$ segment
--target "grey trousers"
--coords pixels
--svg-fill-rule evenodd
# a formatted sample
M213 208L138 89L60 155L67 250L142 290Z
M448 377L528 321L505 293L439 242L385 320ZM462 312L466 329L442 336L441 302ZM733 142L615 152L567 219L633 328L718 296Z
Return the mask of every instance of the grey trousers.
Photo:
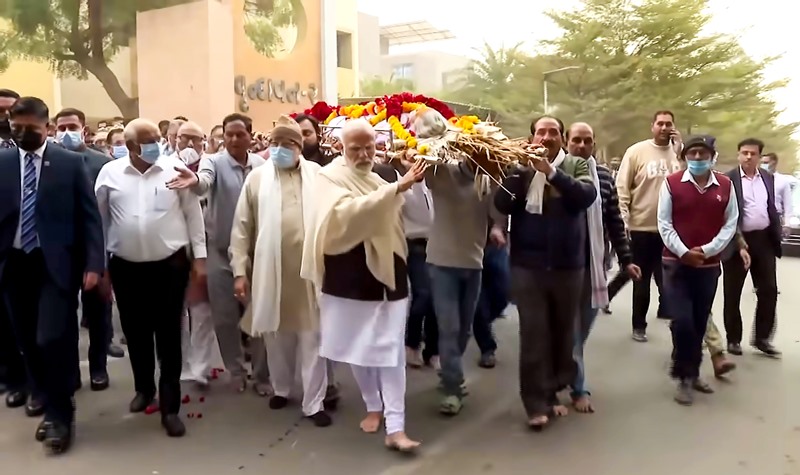
M573 356L575 323L579 319L584 283L584 271L532 270L519 267L511 267L511 286L518 310L520 342L520 391L523 404L529 417L547 415L557 402L555 393L573 383L577 369Z
M207 250L208 254L207 265L209 297L215 329L222 359L227 371L235 378L241 378L247 375L242 344L241 330L239 325L244 312L243 306L234 296L233 288L234 279L229 260L227 250L222 250L210 244ZM265 346L262 338L252 338L251 347L254 377L257 382L269 383L269 373Z

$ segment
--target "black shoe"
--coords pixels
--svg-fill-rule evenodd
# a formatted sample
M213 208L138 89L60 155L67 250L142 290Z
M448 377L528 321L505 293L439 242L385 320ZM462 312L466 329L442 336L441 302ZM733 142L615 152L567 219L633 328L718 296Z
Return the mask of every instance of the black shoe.
M309 417L313 422L315 426L320 427L327 427L332 424L332 420L331 416L326 413L325 410L323 410Z
M771 343L764 341L760 342L754 343L754 347L760 351L765 355L773 358L777 358L781 356L781 352L776 349Z
M6 396L6 406L10 408L16 408L24 406L27 402L29 394L25 391L10 391Z
M496 358L494 352L489 352L482 354L480 358L478 363L479 367L487 369L493 369L496 365Z
M274 410L279 410L285 408L288 404L288 399L284 397L278 396L272 396L269 401L269 407Z
M109 387L109 378L107 374L100 375L91 377L90 386L92 391L103 391Z
M118 346L113 344L110 344L107 349L107 354L109 357L116 358L122 358L126 355L125 354L124 350Z
M31 397L27 404L25 408L25 412L28 417L39 417L43 415L45 411L45 406L43 401L35 398Z
M338 386L334 384L335 385L328 385L326 391L325 397L323 401L323 405L325 410L330 412L334 412L338 409L338 405L340 398L340 392Z
M72 444L73 434L71 427L57 422L55 422L48 425L45 429L45 437L43 442L44 446L50 450L54 454L62 454L69 450Z
M169 437L182 437L186 434L186 429L184 424L181 420L177 414L169 414L162 417L161 422L162 426L166 432Z
M154 397L150 396L146 396L138 392L129 405L129 409L131 413L138 413L142 412L154 401Z
M45 441L46 435L46 431L52 424L51 422L44 420L38 425L35 433L35 437L36 441L41 442Z
M727 347L728 353L730 354L739 356L742 355L742 351L741 346L739 343L729 343Z

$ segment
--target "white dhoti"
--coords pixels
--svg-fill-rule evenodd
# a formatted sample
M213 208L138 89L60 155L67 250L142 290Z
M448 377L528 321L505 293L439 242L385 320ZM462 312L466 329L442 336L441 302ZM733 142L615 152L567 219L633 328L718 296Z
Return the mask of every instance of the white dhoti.
M213 368L222 368L223 365L215 332L210 304L205 301L189 306L188 312L184 314L184 321L182 335L183 366L181 377L181 381L194 381L204 384L208 384L208 378Z
M296 379L296 368L300 369L303 390L302 407L304 415L311 416L323 410L323 401L325 397L327 386L327 373L326 360L319 356L320 333L315 331L289 332L278 331L264 336L265 341L269 355L268 363L275 395L288 399Z
M404 432L406 376L405 369L405 330L408 308L408 299L378 302L359 301L322 294L319 299L321 334L320 355L330 360L351 364L354 377L359 387L368 412L383 412L387 435Z

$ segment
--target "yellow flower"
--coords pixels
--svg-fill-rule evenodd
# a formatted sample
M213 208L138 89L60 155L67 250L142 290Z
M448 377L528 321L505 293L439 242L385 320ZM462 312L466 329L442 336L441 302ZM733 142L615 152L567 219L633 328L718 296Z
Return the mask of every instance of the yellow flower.
M418 148L418 152L423 155L425 155L429 152L430 148L428 145L422 145Z
M329 124L332 120L338 116L337 111L335 110L331 112L329 116L325 119L324 124Z
M370 123L374 126L386 119L386 110L384 109L370 119Z

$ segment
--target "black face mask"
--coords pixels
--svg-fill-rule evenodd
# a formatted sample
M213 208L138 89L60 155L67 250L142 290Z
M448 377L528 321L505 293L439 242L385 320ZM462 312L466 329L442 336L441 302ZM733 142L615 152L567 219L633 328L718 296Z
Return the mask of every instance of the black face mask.
M15 142L22 150L30 152L34 151L41 147L45 140L42 133L32 128L21 128L13 131L13 138Z
M0 121L0 138L6 139L11 137L11 128L9 120L7 117L3 117Z
M313 145L305 144L303 145L302 154L304 158L316 157L319 152L320 148L318 143Z

